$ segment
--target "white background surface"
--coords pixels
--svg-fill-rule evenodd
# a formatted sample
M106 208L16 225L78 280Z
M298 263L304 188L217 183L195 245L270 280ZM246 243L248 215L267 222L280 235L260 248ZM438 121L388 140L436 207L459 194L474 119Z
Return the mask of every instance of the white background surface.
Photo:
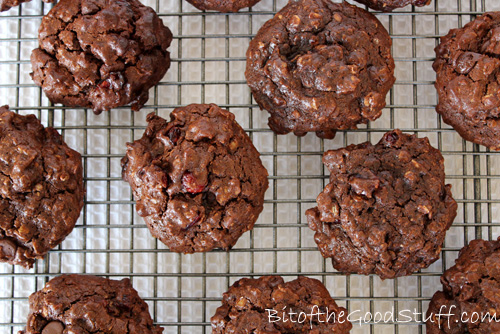
M260 111L252 99L244 78L245 54L249 40L272 14L287 2L279 0L263 0L250 11L244 10L237 14L201 13L183 0L143 1L158 12L175 36L170 50L173 60L170 70L158 86L151 90L147 106L137 113L121 108L96 116L90 110L53 108L30 77L29 54L37 45L37 30L43 13L51 8L35 0L0 15L0 102L24 114L35 113L45 125L55 125L70 146L83 154L87 191L86 204L76 228L62 244L31 270L0 264L0 333L15 333L24 326L28 309L27 296L42 288L47 280L61 273L91 273L115 278L130 277L134 286L148 303L153 317L169 333L210 333L209 320L219 305L222 293L236 280L244 276L277 273L290 280L301 274L321 279L338 303L360 313L409 310L426 311L429 298L440 287L439 277L453 262L462 246L475 237L493 239L499 235L500 155L465 142L449 127L441 122L434 110L437 99L433 83L435 76L431 66L438 37L471 20L471 14L500 9L500 2L492 0L434 0L428 7L399 9L392 14L376 14L392 35L397 81L387 98L387 105L380 119L355 131L339 132L335 139L323 141L310 134L300 139L292 135L276 136L267 128L267 113ZM408 277L383 281L377 277L339 274L333 269L329 260L323 260L313 240L313 234L308 228L304 213L310 207L328 179L321 163L322 151L368 140L376 143L383 133L395 127L429 138L432 144L443 151L448 182L459 205L458 215L447 236L442 258L427 269ZM216 103L235 113L237 121L249 132L270 174L270 187L266 195L265 208L253 231L244 234L231 252L214 251L206 254L182 255L169 252L165 246L151 237L141 218L136 214L128 184L121 180L120 160L125 151L125 143L142 136L146 115L153 110L165 118L174 107L201 102ZM408 324L354 325L353 333L424 333L424 326L415 321Z

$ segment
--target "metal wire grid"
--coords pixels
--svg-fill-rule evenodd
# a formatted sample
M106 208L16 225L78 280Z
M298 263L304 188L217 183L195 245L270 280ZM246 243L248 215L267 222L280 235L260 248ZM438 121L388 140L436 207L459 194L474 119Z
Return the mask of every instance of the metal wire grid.
M392 36L397 80L388 97L388 104L380 119L356 130L339 132L334 140L321 140L310 134L302 138L275 135L267 128L267 114L260 111L252 99L244 79L245 53L249 41L261 25L285 4L285 0L263 0L251 10L230 14L197 11L183 0L143 1L156 10L174 33L171 69L159 85L152 90L147 106L137 114L124 107L95 117L91 111L52 106L30 79L29 54L37 44L37 31L42 15L51 8L36 1L0 14L0 102L21 113L35 113L44 123L61 131L69 145L82 153L87 191L85 206L76 228L61 245L29 271L4 264L0 264L0 333L15 333L24 326L27 312L27 297L59 273L91 273L114 278L131 277L134 286L148 303L154 320L165 329L165 333L211 333L209 321L228 286L241 277L280 274L288 281L299 274L318 278L323 281L335 299L351 311L359 311L354 319L369 312L412 310L425 313L430 296L439 288L439 277L445 269L451 266L460 248L474 238L496 239L499 228L500 155L462 140L453 130L442 122L435 112L436 94L433 86L434 74L430 68L438 38L451 28L462 26L477 14L500 9L492 0L435 0L429 7L401 9L391 14L376 13ZM375 142L387 131L394 128L429 137L432 144L443 152L448 182L459 205L458 215L447 236L441 259L426 269L409 277L383 281L374 276L342 275L333 270L329 261L322 259L315 245L304 215L305 209L314 206L315 198L327 182L327 175L321 163L322 153L326 150L368 140ZM188 256L173 253L150 236L141 218L136 215L129 186L121 180L119 162L125 151L124 143L140 137L145 126L145 117L151 110L165 117L174 107L201 102L214 102L232 111L253 140L269 172L270 187L266 195L265 208L253 231L245 234L231 252L216 251ZM389 321L383 324L372 321L354 325L353 333L424 333L425 329L417 318L408 323Z

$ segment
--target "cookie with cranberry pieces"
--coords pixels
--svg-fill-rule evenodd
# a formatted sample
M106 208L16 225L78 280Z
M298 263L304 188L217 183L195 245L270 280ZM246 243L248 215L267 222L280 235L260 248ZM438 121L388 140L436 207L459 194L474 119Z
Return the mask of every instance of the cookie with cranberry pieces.
M500 286L500 239L491 241L478 239L472 241L465 247L461 249L455 265L445 271L441 278L443 291L437 291L432 298L426 316L426 333L434 334L500 333L500 300L499 296Z
M41 259L53 248L60 244L74 228L84 203L83 168L80 154L67 146L62 137L56 130L50 127L45 128L34 115L23 116L8 110L8 106L2 106L0 110L0 261L31 268L37 259Z
M35 83L41 87L52 103L61 103L66 106L92 108L96 114L109 109L130 104L132 109L137 111L146 103L149 95L148 91L162 79L170 65L170 56L167 50L172 40L172 34L152 8L144 6L137 0L62 0L43 18L39 32L39 47L32 51L31 62L33 70L32 77Z
M281 276L264 276L257 279L243 278L233 284L223 296L222 304L211 319L213 334L248 333L269 333L278 334L282 333L291 334L295 333L328 334L333 333L342 334L349 333L352 326L348 319L347 309L338 306L325 287L319 280L302 276L286 283Z
M442 37L439 45L435 48L436 56L433 67L437 75L435 85L439 98L436 110L442 117L444 122L450 125L465 139L474 143L480 144L495 150L500 150L500 43L500 12L490 12L482 15L467 24L462 28L450 30L448 34Z
M270 113L268 124L277 135L292 132L299 137L313 131L321 138L334 138L336 130L355 129L357 124L375 120L380 117L385 104L385 96L395 81L394 72L395 64L390 52L392 41L387 31L378 19L364 9L351 5L346 2L334 3L329 0L300 0L291 1L270 20L265 23L251 42L247 51L246 78L254 98L260 107Z
M59 334L68 333L89 334L93 333L112 334L120 333L137 334L160 334L164 331L161 327L154 325L148 309L148 305L140 298L137 292L132 286L129 279L113 280L95 276L74 274L55 277L47 283L43 289L31 295L29 299L29 305L30 309L26 326L19 334Z
M354 0L365 5L373 9L382 11L387 12L393 11L395 9L405 7L410 5L420 7L422 7L430 4L431 0Z
M197 8L201 10L213 10L226 13L229 12L236 12L243 8L251 7L261 0L186 0L190 3Z
M334 268L344 273L376 274L384 279L405 276L428 266L439 258L446 232L450 227L457 213L457 204L451 195L451 185L445 185L444 160L440 152L431 146L427 138L420 138L395 130L385 134L376 146L368 142L326 152L323 157L323 162L330 171L330 181L316 200L318 206L306 211L309 226L315 233L315 240L324 258L331 258Z
M253 228L254 224L263 208L264 194L268 186L267 171L262 164L258 153L247 134L236 122L233 114L213 104L194 104L176 109L170 114L171 122L153 114L147 116L148 125L142 138L128 144L126 156L122 159L123 179L131 185L137 205L137 211L145 220L153 236L159 239L173 251L187 253L210 251L215 248L229 250L243 233Z

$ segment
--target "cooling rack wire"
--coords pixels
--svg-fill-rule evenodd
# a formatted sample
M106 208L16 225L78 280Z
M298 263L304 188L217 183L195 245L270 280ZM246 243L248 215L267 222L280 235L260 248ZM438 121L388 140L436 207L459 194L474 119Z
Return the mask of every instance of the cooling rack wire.
M462 140L453 129L443 123L434 110L437 99L433 85L435 75L431 67L438 38L453 28L460 27L485 11L500 10L500 2L491 0L433 0L430 6L419 8L410 7L376 15L392 36L397 80L387 99L387 105L380 119L354 131L340 131L334 140L320 140L312 134L299 138L292 135L276 136L267 128L267 113L261 111L252 99L244 78L245 52L249 42L263 23L286 4L286 0L263 0L251 9L231 14L198 11L183 0L150 0L142 2L156 10L175 35L170 49L173 60L170 70L158 86L151 90L149 102L140 112L134 113L128 108L119 108L97 116L90 110L53 107L30 78L30 53L37 45L37 31L42 17L52 6L34 1L0 14L0 104L9 104L11 109L23 114L34 113L47 125L53 126L62 133L70 146L82 153L87 194L84 209L75 229L64 242L31 270L0 264L0 333L14 333L23 328L28 310L28 295L41 288L49 279L62 273L91 273L116 279L128 277L149 305L154 321L165 328L165 333L211 333L209 320L219 305L222 294L236 280L242 277L278 274L290 280L301 274L317 278L324 283L338 303L359 314L408 310L425 313L430 298L439 287L439 276L453 264L460 248L474 238L494 240L500 233L500 154ZM321 162L322 153L326 150L368 140L375 142L387 131L394 128L426 137L444 154L446 178L458 203L458 215L447 235L441 258L428 268L409 277L383 281L374 276L342 275L333 270L330 262L323 259L316 247L304 214L305 210L313 206L317 195L328 180ZM216 103L234 113L255 144L270 175L264 210L253 230L244 234L231 252L213 251L205 254L183 255L170 252L164 245L151 237L143 221L135 212L133 198L128 185L121 180L120 160L125 151L125 143L140 137L145 127L145 116L153 111L165 118L174 107L194 103ZM355 323L352 333L425 333L425 327L414 319L408 323L392 321L385 323Z

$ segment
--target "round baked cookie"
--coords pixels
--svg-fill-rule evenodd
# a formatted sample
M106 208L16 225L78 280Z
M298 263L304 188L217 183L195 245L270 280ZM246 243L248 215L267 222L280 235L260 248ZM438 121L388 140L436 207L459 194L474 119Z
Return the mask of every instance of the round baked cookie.
M446 123L452 126L464 139L500 151L500 48L497 44L500 37L500 12L486 13L459 29L452 29L446 36L442 37L440 43L435 49L436 57L433 67L437 75L435 86L438 92L439 100L436 109Z
M408 275L420 269L425 268L438 259L444 238L456 215L457 205L451 194L451 185L445 185L444 162L441 152L430 145L427 138L419 139L413 135L404 134L398 129L385 134L378 144L374 145L368 142L336 150L327 151L323 157L323 162L330 171L330 182L317 198L318 206L306 211L309 227L315 231L315 240L324 258L331 258L334 268L344 273L377 274L383 279Z
M411 5L421 7L425 6L430 4L431 0L354 0L369 7L375 10L381 10L379 11L389 12L395 9L405 7Z
M153 236L159 239L173 251L187 253L210 251L215 248L229 250L243 233L253 228L254 224L263 208L264 194L268 186L267 172L262 164L258 153L247 134L236 122L233 114L213 104L194 104L176 109L171 113L170 123L152 113L147 116L148 126L142 138L127 144L127 155L122 159L123 179L131 185L137 205L137 211L145 220Z
M426 329L428 334L495 333L500 333L500 240L494 241L474 240L461 250L454 266L445 271L441 278L443 286L443 291L437 291L430 302L426 317Z
M32 0L0 0L0 12L6 11L13 7L18 6L22 3L26 2L30 2ZM53 2L53 0L43 0L44 2L49 3Z
M143 5L137 0L62 0L43 18L39 32L39 48L32 51L31 60L33 70L32 77L36 84L41 87L51 102L70 106L92 108L96 114L109 109L130 104L132 109L138 111L148 99L148 90L162 79L170 65L170 57L167 49L172 39L172 34L152 9Z
M26 327L20 334L57 334L68 333L89 334L93 333L112 334L118 333L139 334L159 334L163 333L163 328L154 325L148 310L148 306L139 296L137 292L132 286L129 279L123 279L119 281L94 276L73 274L58 276L49 281L42 290L32 294L29 299L30 310Z
M271 333L275 334L284 333L290 334L297 333L312 333L316 334L331 333L341 334L349 332L353 325L347 319L347 309L338 306L323 284L316 279L300 276L296 279L285 283L281 276L264 276L257 279L243 278L233 284L223 295L222 305L217 309L215 314L211 319L213 334L236 333Z
M13 7L18 6L22 3L31 1L29 0L0 0L0 12L6 11Z
M324 138L334 138L336 129L355 129L357 124L377 119L385 105L385 96L394 83L394 62L390 52L391 42L390 36L375 16L362 9L344 2L335 4L329 0L292 0L270 20L263 25L250 43L247 53L246 77L254 98L261 108L270 112L269 127L278 134L285 134L292 131L299 136L314 130L318 136Z
M45 128L34 115L22 116L9 111L6 105L0 108L0 261L31 268L37 258L41 259L51 249L60 244L73 229L82 209L84 194L81 157L79 153L69 148L64 142L60 134L54 128Z
M221 12L236 12L243 8L251 7L257 3L262 0L186 0L190 3L197 8L201 10L213 10Z

